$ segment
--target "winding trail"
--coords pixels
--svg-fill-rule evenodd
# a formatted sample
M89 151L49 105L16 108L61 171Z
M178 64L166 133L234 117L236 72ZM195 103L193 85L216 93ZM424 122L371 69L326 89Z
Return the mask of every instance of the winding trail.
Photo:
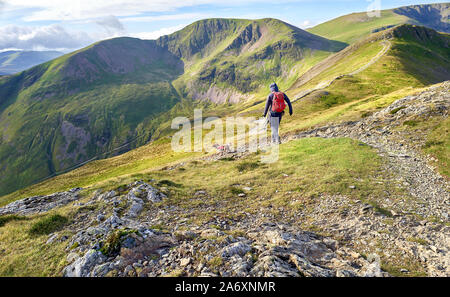
M395 128L404 126L405 121L418 117L447 119L450 106L450 80L432 87L421 93L399 99L386 108L358 121L325 126L283 137L282 142L287 142L308 137L337 138L345 137L355 139L375 149L383 161L382 173L379 182L387 185L386 194L376 198L376 203L390 214L391 223L387 223L387 217L371 210L373 206L357 203L345 195L324 196L318 199L318 204L312 211L305 213L300 212L298 220L302 221L313 220L315 225L330 234L346 239L350 248L370 253L370 246L377 242L383 247L378 250L384 254L420 262L429 276L450 276L450 184L432 165L433 159L420 152L426 139L420 135L416 135L411 138L401 129ZM248 153L238 149L238 153L223 155L218 159L231 156L241 158L245 157ZM392 188L403 188L409 195L395 195ZM341 209L348 209L344 213Z
M326 89L337 80L343 77L349 76L353 76L362 72L375 63L389 51L392 45L389 40L384 40L380 43L383 44L383 49L365 65L350 73L346 74L342 74L337 76L330 80L323 81L318 84L314 88L305 90L296 95L297 98L291 102L296 102L300 100L310 94L316 91Z

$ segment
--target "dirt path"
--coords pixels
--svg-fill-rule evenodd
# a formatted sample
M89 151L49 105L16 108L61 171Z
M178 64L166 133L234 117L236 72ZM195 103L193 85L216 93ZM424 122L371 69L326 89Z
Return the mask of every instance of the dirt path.
M323 81L317 84L314 88L305 90L298 94L296 99L295 99L291 102L295 102L300 100L306 96L316 91L325 89L327 88L337 80L343 77L348 76L353 76L362 72L375 63L388 52L392 45L390 41L388 40L384 40L381 42L383 45L383 49L365 65L350 73L346 74L342 74L337 76L332 79L327 81Z
M450 229L449 225L450 201L450 184L430 164L430 158L420 153L420 148L425 140L420 137L413 141L406 139L401 128L404 122L412 118L426 116L447 118L450 105L450 80L421 93L398 100L388 107L368 117L355 122L348 122L336 125L326 126L284 137L283 142L309 137L335 138L346 137L358 140L376 149L384 161L384 182L406 189L410 196L398 197L387 193L385 197L378 197L381 206L390 212L391 216L380 215L369 205L355 203L347 197L339 195L321 197L320 202L312 211L300 214L299 222L308 219L328 234L332 234L349 242L349 248L369 253L374 250L373 244L379 245L378 252L388 258L393 257L419 262L425 269L427 276L450 276ZM246 153L241 148L240 153L231 153L238 157L245 157ZM217 159L231 156L225 152L213 158ZM348 210L342 213L343 208Z
M338 137L347 137L359 140L377 149L379 155L385 159L385 170L391 173L400 186L406 187L414 199L409 201L390 201L390 207L399 209L399 211L414 213L423 217L436 218L448 222L450 205L449 183L430 165L428 158L422 155L419 151L422 144L419 139L412 143L407 142L401 132L395 128L401 127L406 120L423 115L439 116L444 118L448 117L448 110L450 106L450 82L446 82L439 87L435 87L415 96L411 96L398 100L387 108L357 122L348 122L333 126L327 126L300 133L292 138L315 137L333 138ZM402 109L393 114L395 110L400 108Z
M352 247L359 246L363 251L368 243L378 242L383 248L379 251L390 256L396 254L416 260L423 264L429 276L450 276L450 230L449 226L450 198L450 184L430 165L430 159L419 152L424 140L419 137L416 141L405 141L405 136L400 128L406 120L421 116L438 117L447 118L450 105L450 80L439 86L434 87L420 94L400 99L387 108L359 121L323 127L301 133L290 139L297 139L307 137L321 137L325 138L346 137L356 139L376 149L385 162L383 171L391 177L388 181L395 183L409 192L410 197L394 197L388 194L384 197L379 197L383 207L389 210L393 216L391 225L386 223L386 219L381 216L360 214L368 208L352 204L346 196L324 197L314 211L316 224L331 234L339 234L350 241ZM341 206L349 206L348 213L343 215L336 211Z

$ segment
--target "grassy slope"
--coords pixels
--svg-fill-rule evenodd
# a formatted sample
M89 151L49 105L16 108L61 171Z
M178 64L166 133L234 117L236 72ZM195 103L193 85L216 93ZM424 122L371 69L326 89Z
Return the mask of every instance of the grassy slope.
M284 117L282 129L282 133L291 133L331 122L336 122L344 120L354 120L387 106L394 101L424 88L431 81L424 81L420 73L412 72L403 65L408 57L416 59L422 57L430 66L432 61L428 61L427 50L423 49L422 56L408 56L409 50L405 50L404 43L409 42L410 48L414 48L414 42L407 35L402 39L398 38L391 41L393 45L392 49L376 63L361 73L351 77L346 77L337 81L326 90L327 94L317 92L294 104L294 117ZM98 185L124 175L136 174L159 167L174 161L194 158L194 154L172 154L170 150L170 143L166 137L156 142L112 159L97 161L88 164L83 167L40 184L6 196L2 198L1 204L23 197L41 194L46 194L78 186L85 187ZM204 117L216 115L223 118L229 115L235 115L239 114L259 117L263 107L263 103L255 105L248 103L238 107L199 102L197 107L207 107ZM342 67L349 71L353 70L349 65L348 61L352 61L354 67L358 67L362 61L367 61L371 55L375 55L381 47L378 43L370 43L366 46L346 57L332 69L319 76L318 80L324 79L339 72ZM172 110L162 116L167 121L159 130L158 135L169 135L171 119L177 115L177 110ZM178 115L186 113L192 106L188 102L178 104ZM297 91L288 91L288 96Z
M351 44L371 34L373 30L388 26L402 24L407 22L409 18L397 14L390 10L381 11L381 18L367 16L367 13L356 13L340 17L316 26L307 30L310 32L317 35Z
M426 142L422 148L424 153L432 155L436 160L438 169L443 176L450 177L450 135L449 131L450 125L450 119L445 119L447 120L441 122L435 123L431 123L432 125L428 122L422 123L427 127L431 127L431 132L427 134Z
M449 33L448 28L448 15L450 8L449 3L441 3L439 4L434 4L407 6L396 9L384 10L381 11L380 17L371 17L365 12L349 14L318 25L308 30L310 32L323 37L348 43L353 43L368 36L373 32L385 28L402 24L412 24L425 26L439 31L443 31Z
M0 194L10 192L49 175L56 171L60 171L117 147L133 139L138 139L129 146L133 148L146 142L157 125L156 115L171 108L180 99L170 82L183 71L176 64L178 60L169 53L159 53L156 47L135 39L121 38L100 43L41 65L11 77L0 80L0 157L2 168L0 175ZM128 61L116 63L109 58L126 50L130 53ZM67 133L63 133L63 122L67 122L76 127ZM132 58L149 60L146 64ZM110 56L104 52L106 47L110 52Z
M446 34L437 35L430 39L434 41L417 40L411 32L422 29L418 27L406 26L396 29L403 34L391 40L392 49L374 64L359 74L342 78L336 81L329 87L322 91L317 91L293 104L295 112L293 117L286 116L283 120L283 130L287 132L300 131L318 125L346 120L354 120L387 106L394 101L403 97L421 90L428 85L450 79L449 73L448 52L443 44L449 40ZM303 90L309 89L324 81L328 81L336 76L349 73L364 65L384 47L378 39L381 33L376 33L378 37L374 39L370 38L366 42L362 42L351 54L344 56L333 65L319 74L306 84L293 86L287 92L291 99L295 99L297 94ZM245 110L243 114L258 116L264 104L257 104ZM436 53L430 57L430 52ZM415 67L410 65L424 65Z
M288 211L304 208L321 194L344 194L377 205L377 197L382 197L385 190L398 192L394 185L376 183L381 160L372 149L350 139L303 139L281 145L281 161L269 167L258 162L260 156L255 154L243 160L210 162L194 160L202 154L172 154L168 139L164 138L115 158L93 162L66 174L1 198L0 205L27 196L52 193L78 186L86 187L85 196L97 189L108 189L138 179L170 180L178 185L169 187L170 197L165 203L195 210L186 218L201 223L209 220L211 215L231 216L237 209L255 213L259 207L271 207L275 214L279 206ZM341 79L327 89L328 95L318 92L294 104L295 116L283 119L282 133L288 133L335 121L354 120L388 105L395 100L422 89L431 82L424 79L423 74L405 66L405 61L414 58L426 63L436 62L428 60L427 50L423 48L424 44L416 45L406 35L404 39L393 40L392 50L379 61L358 75ZM64 245L55 245L50 253L40 256L39 251L48 236L31 237L27 230L43 218L35 216L29 221L13 220L0 229L0 249L5 251L0 269L0 275L57 275L63 266ZM424 147L424 151L444 160L448 160L447 122L438 123L428 137L428 145ZM346 71L358 66L358 56L365 61L382 47L374 42L347 59L355 64L351 68L343 61L335 70L343 66ZM212 197L207 206L214 205L218 212L208 213L201 208L205 201L193 197L193 193L200 189L208 190ZM208 103L211 107L218 108L217 113L222 116L239 112L235 107ZM244 105L247 115L260 115L262 105ZM160 170L172 162L186 162L182 170ZM76 217L70 205L55 211L71 219ZM244 198L237 198L235 193L243 191L242 185L251 186L254 190ZM422 52L420 56L410 56L404 45L409 42L411 47ZM180 115L187 110L186 102L181 102L178 106ZM168 120L178 112L172 110L166 115ZM26 264L27 257L31 257L32 264ZM356 190L350 190L349 185L356 185ZM281 183L283 190L275 193ZM333 74L331 69L323 78ZM410 53L418 54L415 50Z
M282 86L291 85L300 74L329 54L343 47L342 43L327 40L273 19L256 20L211 19L197 22L178 32L154 42L127 38L119 38L101 42L41 65L12 77L0 79L0 123L4 128L0 130L0 159L4 165L0 174L0 195L29 185L57 172L61 172L94 157L101 157L114 155L108 152L129 142L129 146L113 153L119 153L146 143L164 119L173 114L187 115L185 106L195 94L206 91L211 84L229 93L259 93L273 79L278 79ZM159 116L172 108L184 96L186 101L161 118ZM71 135L63 135L64 122ZM226 108L218 107L222 110L232 111L233 107ZM163 50L157 43L174 53ZM214 72L213 77L207 77L210 72ZM247 40L248 34L252 36L252 40ZM76 127L67 127L67 122ZM184 61L184 74L181 68Z
M171 180L174 186L169 186L170 198L163 203L175 205L194 211L186 218L201 223L207 221L214 215L229 217L241 210L253 213L261 207L272 207L275 213L279 207L287 207L292 211L307 206L310 199L317 199L319 194L346 194L369 202L380 193L386 190L387 185L380 185L374 180L380 165L380 159L373 150L367 146L362 146L356 141L345 139L305 139L281 145L280 162L272 166L259 164L259 155L253 155L242 161L197 162L187 162L182 170L160 170L156 167L134 176L125 176L112 180L108 183L96 186L103 188L115 188L119 185L137 179ZM77 215L88 209L80 209L69 205L45 215L35 215L26 220L11 220L0 228L0 248L2 259L0 266L0 276L50 276L58 275L65 263L65 243L52 244L50 249L41 249L48 237L46 232L36 235L30 234L30 229L40 221L48 219L56 213L70 220L76 220ZM203 199L192 198L194 192L199 189L207 190L213 198L206 204ZM246 185L255 189L244 198L238 198L236 193L243 190L234 184ZM202 205L215 206L217 212L204 212ZM356 185L357 189L351 190L348 185ZM70 236L70 231L65 232Z
M158 40L159 43L181 57L185 63L185 73L174 83L183 95L196 97L200 93L205 93L211 86L215 86L231 94L232 91L242 94L257 96L275 79L282 85L286 87L290 86L300 74L325 57L343 48L345 44L318 37L275 19L248 20L236 19L210 19L197 22L180 31ZM237 98L226 98L231 101Z

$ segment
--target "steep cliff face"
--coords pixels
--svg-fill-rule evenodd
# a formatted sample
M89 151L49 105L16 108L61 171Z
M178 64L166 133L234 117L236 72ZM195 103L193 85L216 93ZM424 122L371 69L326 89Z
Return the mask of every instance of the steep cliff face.
M414 75L426 84L431 83L438 83L446 80L450 80L450 35L438 33L434 30L421 26L407 25L402 25L391 30L394 38L392 50L392 54L399 58L403 66L403 71Z
M248 98L249 94L258 91L272 80L277 79L282 81L286 86L297 76L302 65L308 64L317 54L327 55L345 48L346 44L329 40L312 34L278 20L272 19L253 20L223 19L212 19L197 22L176 33L159 38L156 42L182 59L185 63L185 76L182 80L181 87L182 92L186 97L223 103L228 102L235 102Z
M450 33L450 22L449 18L450 12L450 3L441 3L440 4L420 5L416 5L403 7L392 10L396 13L407 17L412 21L411 23L425 26L434 29L438 31Z

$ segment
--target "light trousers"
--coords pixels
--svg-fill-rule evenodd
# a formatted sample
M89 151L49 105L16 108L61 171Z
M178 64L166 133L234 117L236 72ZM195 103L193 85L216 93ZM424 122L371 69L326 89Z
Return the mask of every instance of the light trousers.
M269 122L271 127L272 143L280 143L279 130L280 123L281 119L281 117L272 117L270 114L269 117Z

